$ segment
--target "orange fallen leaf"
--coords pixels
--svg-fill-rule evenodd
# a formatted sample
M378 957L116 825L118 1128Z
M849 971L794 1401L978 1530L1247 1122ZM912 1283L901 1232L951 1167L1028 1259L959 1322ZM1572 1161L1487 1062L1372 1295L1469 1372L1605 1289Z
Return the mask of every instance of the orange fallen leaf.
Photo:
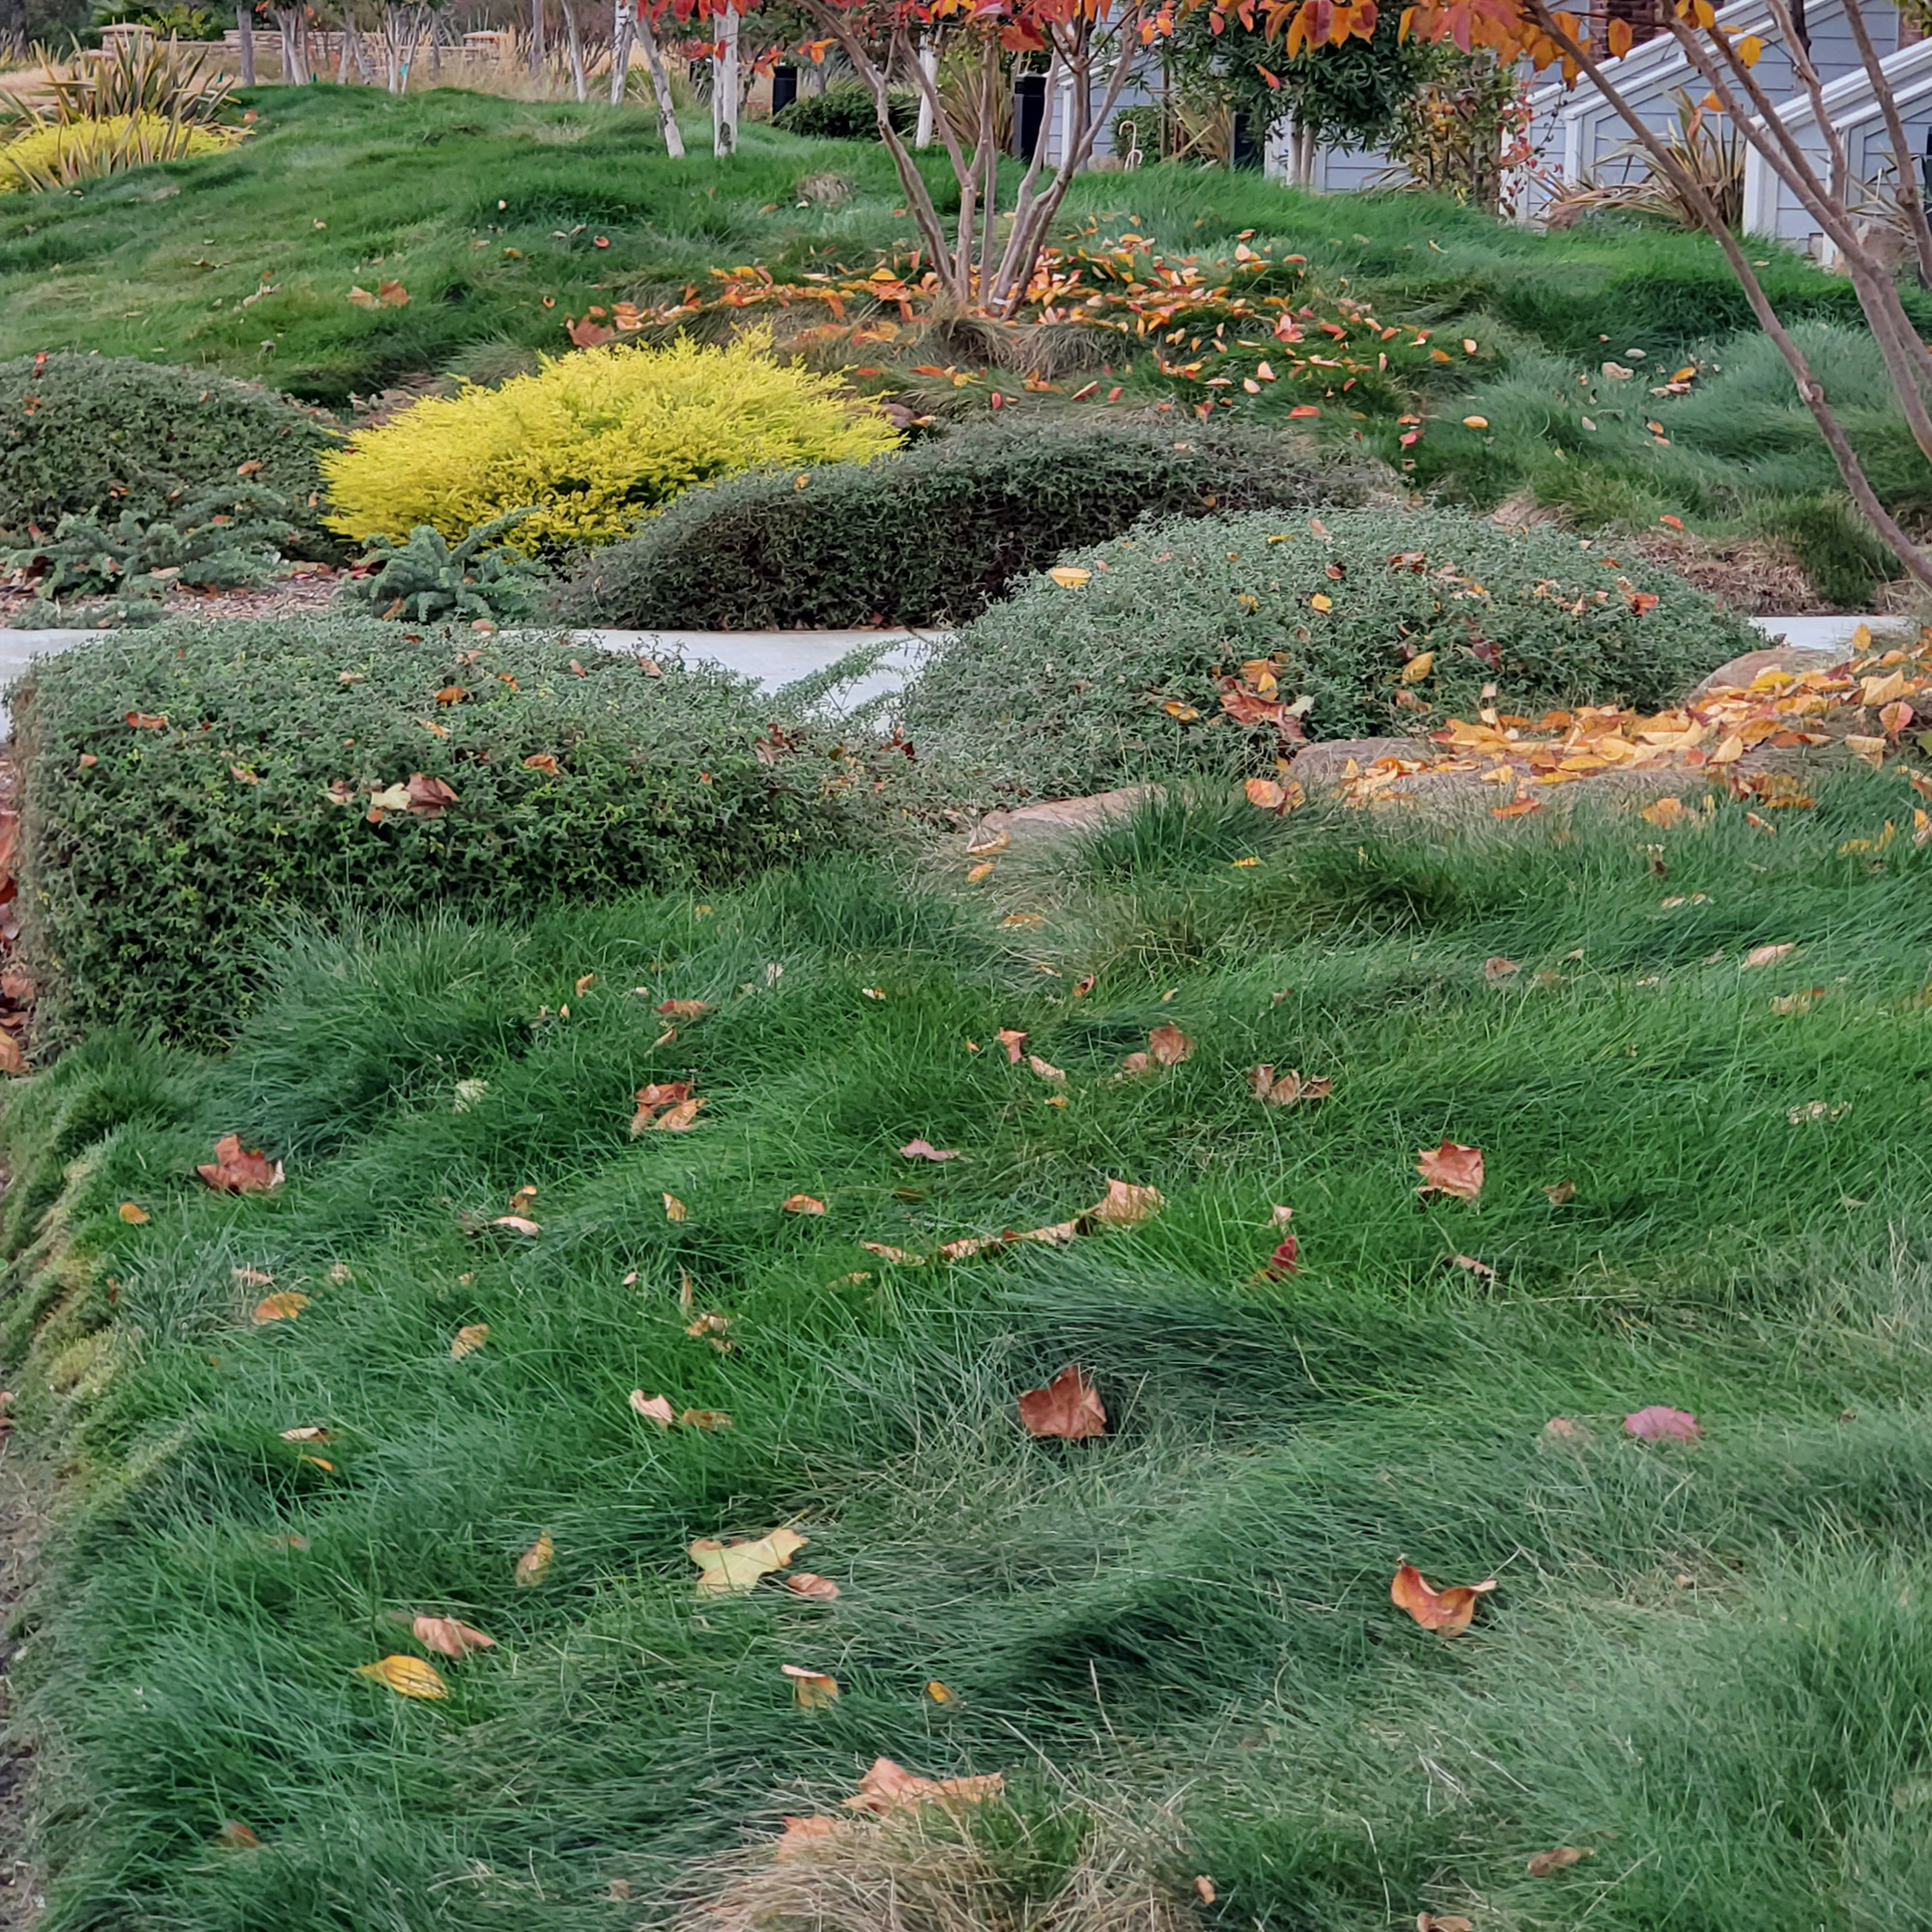
M667 1191L661 1195L667 1220L670 1222L682 1222L687 1219L688 1209L682 1200Z
M1474 1202L1479 1197L1485 1179L1483 1151L1445 1139L1435 1150L1419 1150L1417 1171L1423 1176L1423 1185L1416 1191L1425 1196L1433 1192Z
M268 1296L256 1304L252 1314L253 1323L260 1325L278 1321L297 1319L310 1303L310 1296L298 1292L285 1291Z
M936 1704L942 1705L957 1701L957 1694L940 1680L928 1680L923 1687L923 1691L926 1697Z
M1160 1066L1173 1067L1182 1064L1190 1058L1193 1050L1193 1043L1179 1028L1169 1023L1153 1029L1149 1036L1149 1052L1153 1062Z
M677 1420L681 1426L711 1432L734 1428L733 1417L728 1412L687 1408L679 1413Z
M1254 1097L1264 1104L1279 1106L1293 1106L1303 1100L1317 1101L1327 1097L1333 1091L1333 1077L1322 1076L1304 1079L1297 1069L1291 1069L1276 1078L1272 1065L1264 1064L1252 1069L1249 1075L1250 1091Z
M424 1615L414 1617L412 1628L416 1639L426 1648L451 1659L460 1659L472 1651L495 1647L496 1640L485 1634L454 1618Z
M540 1582L550 1568L554 1555L554 1543L550 1534L545 1532L518 1558L513 1570L513 1583L520 1587L531 1587Z
M1663 796L1641 809L1639 815L1648 822L1662 829L1669 829L1690 814L1681 798L1674 796Z
M1455 1586L1439 1591L1428 1583L1413 1566L1406 1563L1399 1568L1391 1584L1391 1602L1424 1628L1452 1635L1467 1629L1479 1598L1496 1587L1494 1578L1470 1586Z
M974 864L968 870L965 876L968 883L979 883L992 873L996 868L994 861L986 860Z
M780 1670L792 1680L797 1706L804 1709L827 1709L839 1696L839 1687L836 1679L828 1674L790 1664L782 1664Z
M1747 968L1758 968L1780 961L1795 950L1795 941L1779 944L1771 944L1759 946L1747 953L1743 963Z
M824 1215L827 1211L825 1202L812 1197L800 1193L791 1196L780 1205L782 1212L806 1215Z
M712 1010L710 1004L701 1000L688 999L666 999L657 1005L656 1011L662 1016L679 1022L694 1022Z
M1033 1436L1081 1440L1106 1434L1106 1416L1101 1400L1076 1365L1068 1365L1044 1387L1024 1392L1018 1397L1018 1413L1023 1426Z
M555 777L560 775L558 763L554 754L540 753L527 755L522 761L522 768L542 773L547 776Z
M264 1271L243 1265L238 1265L231 1270L232 1277L239 1286L249 1288L268 1288L273 1286L273 1276Z
M418 1658L392 1654L375 1662L356 1667L356 1673L383 1684L400 1695L421 1699L443 1699L448 1693L442 1679L434 1667Z
M126 1224L137 1226L149 1223L152 1216L132 1200L123 1202L117 1210L119 1218Z
M667 1430L672 1426L674 1415L668 1400L662 1396L646 1396L641 1389L633 1389L628 1398L629 1406L639 1416Z
M270 1163L260 1150L247 1151L242 1148L239 1136L230 1133L216 1142L214 1162L199 1164L197 1171L205 1182L213 1189L241 1194L270 1191L283 1183L284 1172L282 1162Z
M1563 1845L1531 1856L1525 1864L1528 1875L1535 1878L1547 1878L1594 1855L1591 1849Z
M813 1816L802 1817L786 1815L782 1818L783 1831L773 1846L773 1858L781 1860L797 1857L816 1843L830 1837L835 1837L847 1829L843 1822L828 1816Z
M450 1343L449 1351L452 1358L461 1359L485 1345L490 1337L490 1326L486 1323L475 1323L461 1326Z
M1211 1905L1217 1902L1218 1894L1214 1882L1211 1878L1204 1874L1196 1876L1193 1881L1193 1889L1204 1903Z
M878 1757L861 1780L859 1792L844 1802L848 1808L884 1815L895 1809L930 1803L947 1804L952 1802L979 1803L1004 1790L1004 1777L999 1774L933 1780L910 1773L891 1759Z
M124 722L131 729L160 729L167 725L168 720L165 714L148 714L136 711L129 711L125 716Z
M1507 805L1491 809L1491 815L1500 819L1522 817L1543 810L1542 801L1534 798L1521 797Z
M838 1584L817 1574L799 1572L783 1578L783 1587L794 1595L816 1601L834 1601L839 1596Z

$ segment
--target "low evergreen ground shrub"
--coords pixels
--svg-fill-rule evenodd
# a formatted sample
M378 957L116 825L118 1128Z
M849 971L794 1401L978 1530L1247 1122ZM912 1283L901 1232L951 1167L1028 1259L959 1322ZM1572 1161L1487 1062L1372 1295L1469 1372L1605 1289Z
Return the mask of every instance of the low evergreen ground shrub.
M1491 701L1527 716L1577 703L1665 705L1705 670L1762 642L1759 633L1668 572L1619 555L1614 538L1589 542L1548 527L1515 531L1464 512L1364 508L1304 518L1257 514L1144 526L1113 543L1069 553L1059 573L1037 575L940 651L906 691L903 724L921 750L924 779L977 797L1084 793L1149 778L1270 772L1286 742L1273 706L1306 699L1298 724L1311 739L1415 732Z
M287 500L296 519L314 525L320 485L319 453L338 440L327 420L271 391L203 371L73 353L20 357L0 365L0 528L23 534L35 524L50 532L61 517L133 514L148 519L173 514L188 497L249 483Z
M821 96L800 96L772 118L772 126L779 131L806 137L875 141L878 137L876 109L870 92L857 85L831 86ZM889 109L895 130L902 134L913 132L918 119L918 97L908 89L892 95Z
M102 639L39 665L12 698L23 771L21 858L23 950L43 989L42 1034L62 1040L85 1024L118 1019L201 1039L226 1037L247 1009L279 917L292 910L506 907L737 879L828 843L837 834L825 761L802 755L803 737L769 724L771 707L749 682L717 669L692 670L586 650L577 659L559 639L412 630L372 620L306 619L270 623L170 624Z
M554 609L560 621L630 628L750 629L962 622L976 615L1016 577L1044 567L1065 550L1112 538L1142 515L1183 517L1229 510L1292 509L1322 501L1361 501L1370 489L1371 470L1317 455L1303 442L1264 432L1216 429L1152 416L1131 421L991 425L955 433L867 463L743 475L684 496L626 541L586 558L557 590Z

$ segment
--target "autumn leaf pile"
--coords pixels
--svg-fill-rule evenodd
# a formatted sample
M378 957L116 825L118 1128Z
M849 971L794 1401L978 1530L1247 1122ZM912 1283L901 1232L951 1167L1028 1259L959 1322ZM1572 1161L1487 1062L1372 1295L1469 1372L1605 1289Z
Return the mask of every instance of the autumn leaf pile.
M1892 749L1881 773L1844 759L1766 838L1738 800L1663 826L1635 814L1412 830L1408 814L1173 803L1054 869L995 839L935 883L850 856L748 886L306 937L284 950L270 1001L218 1059L104 1035L9 1094L14 1432L77 1472L31 1643L14 1663L72 1819L50 1882L68 1918L314 1929L412 1914L466 1929L547 1910L626 1929L658 1901L694 1912L1002 1884L1045 1924L1131 1872L1161 1929L1229 1921L1729 1928L1742 1892L1819 1924L1914 1896L1918 1766L1895 1741L1926 1693L1932 1307L1921 1261L1928 867Z

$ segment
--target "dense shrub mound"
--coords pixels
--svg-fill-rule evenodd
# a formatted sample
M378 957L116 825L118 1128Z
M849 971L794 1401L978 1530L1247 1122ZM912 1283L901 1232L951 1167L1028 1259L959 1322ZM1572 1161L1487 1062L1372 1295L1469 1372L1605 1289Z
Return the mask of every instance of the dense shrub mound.
M234 488L244 466L260 465L242 479L287 499L296 519L313 522L320 480L318 454L337 439L327 421L270 391L201 371L74 353L59 353L0 363L0 528L21 531L31 523L51 529L62 515L132 512L145 519L175 510L185 497L218 487Z
M556 594L559 620L635 628L750 629L962 622L978 613L1018 575L1043 568L1065 550L1115 536L1141 515L1180 516L1363 499L1368 472L1342 469L1276 434L1208 429L1156 419L1122 423L994 425L968 430L861 465L744 475L685 496L625 542L586 559Z
M750 683L719 670L691 671L586 651L576 661L560 639L410 632L373 621L178 624L105 638L40 665L12 699L23 764L21 899L24 950L43 986L43 1024L58 1035L111 1017L200 1037L226 1037L250 1003L260 948L283 910L510 905L737 878L818 845L831 836L822 759L808 768Z
M930 664L905 694L905 724L924 754L970 793L1082 793L1150 776L1270 770L1282 745L1280 729L1239 695L1307 700L1301 726L1313 739L1419 730L1455 714L1472 716L1492 684L1502 709L1530 714L1577 702L1664 705L1703 671L1762 641L1756 631L1671 574L1618 554L1614 538L1587 542L1554 529L1509 530L1463 512L1355 509L1299 518L1257 514L1146 526L1100 548L1068 554L1063 582L1043 574L984 613Z
M772 118L772 126L781 131L806 137L864 140L878 138L877 113L869 90L854 85L830 87L819 96L800 96ZM912 133L918 121L918 97L908 89L892 95L889 109L895 129L902 134Z

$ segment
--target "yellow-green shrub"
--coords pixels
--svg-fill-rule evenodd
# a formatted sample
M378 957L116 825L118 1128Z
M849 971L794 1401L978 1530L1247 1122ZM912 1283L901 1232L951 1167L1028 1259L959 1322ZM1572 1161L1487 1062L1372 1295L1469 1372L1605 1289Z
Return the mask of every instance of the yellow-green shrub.
M157 114L142 113L66 123L44 123L0 147L0 194L52 187L137 166L222 151L239 139L241 131L182 123Z
M753 331L721 348L680 340L659 350L615 343L545 360L539 371L492 388L469 386L452 398L427 398L323 459L331 500L330 526L348 536L404 538L417 525L429 525L452 539L512 509L536 506L510 540L530 553L605 545L630 533L650 510L694 485L754 468L865 460L895 443L892 427L827 378L775 359L768 335Z

